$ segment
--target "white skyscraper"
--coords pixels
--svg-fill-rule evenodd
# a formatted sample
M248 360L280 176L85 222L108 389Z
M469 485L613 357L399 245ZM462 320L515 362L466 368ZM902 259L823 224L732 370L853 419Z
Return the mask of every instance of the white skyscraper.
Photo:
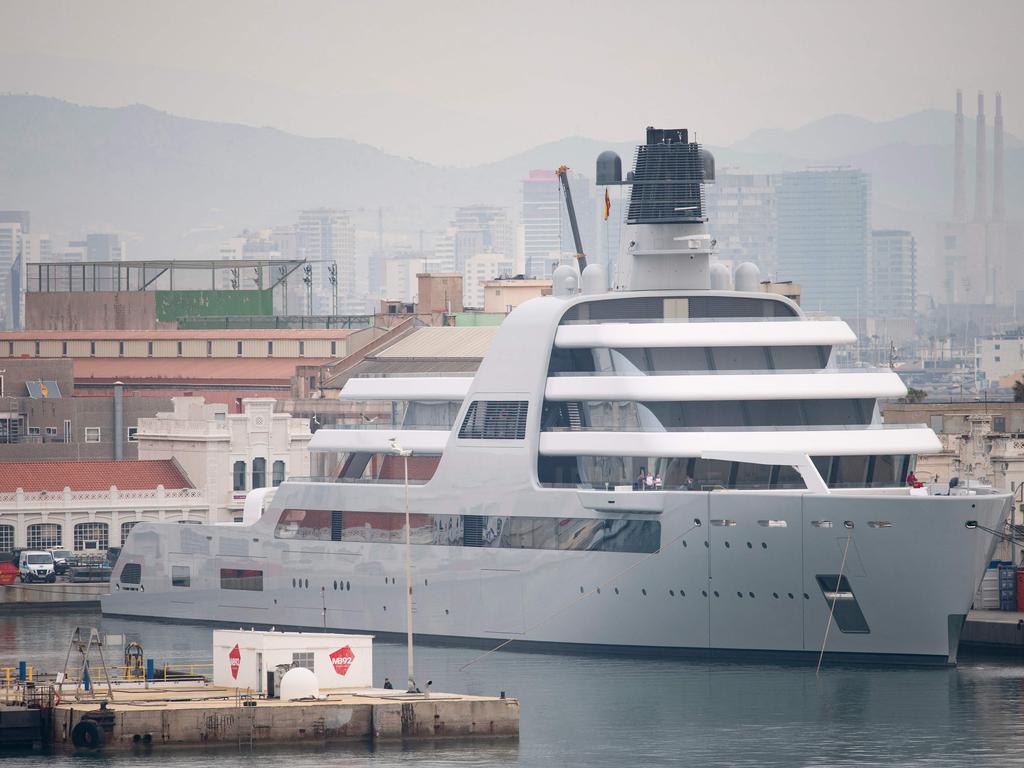
M366 308L365 290L360 295L355 243L355 232L347 212L335 209L320 208L301 211L298 224L299 256L312 262L312 278L313 314L328 315L335 313L334 300L335 287L331 285L329 268L332 263L337 269L337 314L363 314Z

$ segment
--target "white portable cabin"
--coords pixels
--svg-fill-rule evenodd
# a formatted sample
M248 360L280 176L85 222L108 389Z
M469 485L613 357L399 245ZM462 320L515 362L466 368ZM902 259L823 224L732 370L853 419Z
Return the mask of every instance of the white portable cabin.
M292 632L229 630L213 630L213 683L218 686L243 689L256 693L265 693L267 685L267 673L275 671L279 665L310 668L315 674L321 690L345 688L371 688L373 671L372 654L372 635L357 635Z

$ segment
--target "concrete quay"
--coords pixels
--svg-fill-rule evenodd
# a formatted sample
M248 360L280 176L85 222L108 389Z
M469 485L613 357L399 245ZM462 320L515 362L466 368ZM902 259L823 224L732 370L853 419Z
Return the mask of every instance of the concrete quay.
M960 639L961 647L969 647L992 650L1024 652L1024 613L1018 612L991 610L972 610L967 617Z
M110 585L106 583L75 583L59 581L55 583L17 583L0 587L0 608L6 611L13 610L34 610L56 608L99 608L100 598L110 592Z
M236 746L275 744L487 738L519 738L519 702L515 699L430 692L429 696L381 689L321 691L321 699L289 701L240 697L235 689L192 683L118 687L102 711L99 702L62 701L54 706L52 747L68 750L101 750L105 752L150 751L162 748L215 745Z

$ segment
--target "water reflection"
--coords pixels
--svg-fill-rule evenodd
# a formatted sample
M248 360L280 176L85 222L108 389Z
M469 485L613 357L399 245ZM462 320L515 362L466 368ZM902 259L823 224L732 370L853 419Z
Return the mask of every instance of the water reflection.
M435 689L492 694L505 690L523 702L520 744L442 744L374 749L367 746L268 750L299 768L339 765L395 766L415 762L433 765L472 766L626 765L793 766L872 765L1003 766L1024 762L1024 660L965 655L958 669L919 669L827 666L817 678L812 666L629 658L606 656L505 652L493 654L462 672L459 667L480 654L478 649L424 646L417 648L416 669L435 681ZM29 614L0 617L0 661L4 665L21 658L49 671L61 668L73 626L101 623L106 632L122 632L142 643L148 655L160 662L208 659L212 650L209 628L102 619L95 612L57 615ZM157 752L152 763L206 768L249 765L252 758L229 751ZM380 642L375 646L375 679L403 677L404 647ZM8 758L10 765L62 767L82 762L66 756ZM133 758L91 758L89 765L127 765Z

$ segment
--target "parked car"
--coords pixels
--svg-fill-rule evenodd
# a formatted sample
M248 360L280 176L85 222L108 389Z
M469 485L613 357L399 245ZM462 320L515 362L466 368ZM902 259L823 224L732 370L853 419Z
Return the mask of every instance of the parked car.
M51 583L56 582L56 574L54 568L54 559L51 553L47 551L40 551L26 550L21 552L19 562L19 578L22 582L43 581Z
M49 550L53 557L54 561L54 570L57 575L62 575L67 572L69 565L69 559L74 555L70 550L62 549L53 549Z

